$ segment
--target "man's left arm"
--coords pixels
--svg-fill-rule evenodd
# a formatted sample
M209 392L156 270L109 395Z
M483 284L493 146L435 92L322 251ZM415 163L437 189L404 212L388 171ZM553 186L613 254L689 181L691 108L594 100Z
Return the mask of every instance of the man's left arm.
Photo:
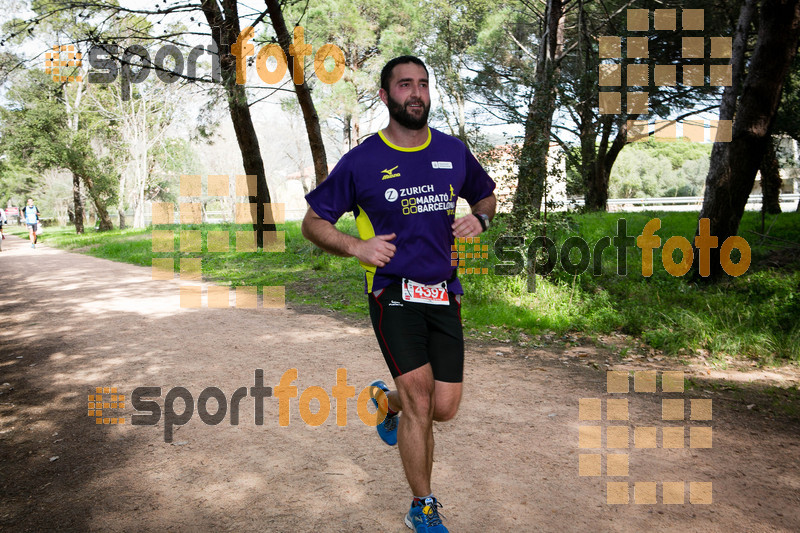
M483 230L483 226L478 216L483 215L487 216L489 220L493 219L496 211L496 197L493 193L488 196L471 205L471 214L460 218L456 219L452 226L455 238L472 237L479 235Z

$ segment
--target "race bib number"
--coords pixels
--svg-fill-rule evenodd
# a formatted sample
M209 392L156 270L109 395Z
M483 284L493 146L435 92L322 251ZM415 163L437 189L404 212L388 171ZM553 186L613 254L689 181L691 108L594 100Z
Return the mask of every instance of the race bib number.
M403 301L423 303L438 305L449 305L449 299L446 281L435 285L426 285L407 279L403 279L402 290Z

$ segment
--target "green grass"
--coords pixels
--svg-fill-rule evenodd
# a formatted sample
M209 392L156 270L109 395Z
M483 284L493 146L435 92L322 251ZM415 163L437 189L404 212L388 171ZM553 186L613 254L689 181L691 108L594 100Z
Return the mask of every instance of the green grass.
M627 274L617 274L617 250L609 247L602 255L602 270L596 276L591 267L581 275L568 274L558 265L548 277L536 276L535 292L529 292L526 275L502 276L492 273L497 262L492 245L499 236L510 235L501 217L481 242L489 244L489 259L466 261L466 266L488 266L489 275L462 275L466 294L463 312L464 324L469 334L505 340L518 340L538 334L562 335L572 331L591 336L619 331L634 336L651 346L678 357L702 350L721 365L726 356L754 360L763 365L800 361L800 274L797 264L776 268L767 265L776 250L750 231L761 232L760 213L745 213L739 232L752 247L752 263L746 274L711 286L693 284L687 277L672 277L662 266L660 250L655 250L653 276L642 276L641 250L634 245L627 250ZM178 226L174 226L174 253L153 253L149 230L128 230L80 235L48 228L43 240L52 245L118 261L149 266L152 257L174 257L177 271L180 257L203 257L203 278L230 285L284 285L290 302L312 304L366 317L362 270L355 259L325 255L301 237L299 223L291 222L280 227L287 233L285 253L205 253L206 231L229 230L233 247L233 231L249 231L249 226L188 226L182 230L199 230L203 233L204 253L179 252ZM637 237L648 220L658 217L663 225L657 232L662 244L672 235L693 239L698 213L603 213L551 216L547 235L555 239L558 250L567 237L577 235L586 240L591 251L600 238L616 236L617 219L625 217L628 235ZM766 226L771 236L796 243L800 242L800 212L767 217ZM354 223L349 218L340 222L339 229L355 235Z
M795 318L800 312L800 275L796 266L778 269L764 267L764 260L770 257L774 248L761 243L751 230L760 231L760 213L745 213L739 232L751 243L752 263L746 275L709 286L691 283L689 276L675 277L666 272L662 264L660 251L656 250L652 277L642 276L641 250L635 247L627 250L627 276L618 276L616 250L609 250L603 254L603 270L598 277L590 271L575 278L557 268L552 275L562 302L555 314L548 312L550 318L569 317L575 330L604 332L618 330L639 337L651 346L672 354L689 353L694 350L708 350L712 356L720 359L725 355L756 360L763 364L800 360L800 326ZM592 246L600 237L616 235L616 221L623 215L603 213L564 217L554 225L560 227L556 241L561 242L569 235L580 235ZM657 231L662 245L671 235L693 239L697 213L625 213L628 235L639 235L647 220L661 218L662 228ZM800 243L800 213L786 213L766 220L771 236ZM564 304L567 291L575 295L570 304ZM580 287L573 290L571 282Z
M253 226L232 224L218 225L159 226L159 230L173 230L173 252L153 252L152 228L117 230L102 233L91 230L77 236L72 228L48 228L41 240L49 245L102 258L150 267L152 258L174 257L174 271L179 272L181 258L202 258L203 279L233 286L286 286L287 298L298 303L323 305L336 310L362 315L367 314L363 292L363 272L355 259L334 257L323 253L301 236L299 222L290 222L279 228L286 233L285 253L236 252L236 231L250 232ZM228 231L230 252L207 252L207 231ZM180 231L201 231L202 252L180 252ZM355 234L355 222L343 220L338 226L343 230Z

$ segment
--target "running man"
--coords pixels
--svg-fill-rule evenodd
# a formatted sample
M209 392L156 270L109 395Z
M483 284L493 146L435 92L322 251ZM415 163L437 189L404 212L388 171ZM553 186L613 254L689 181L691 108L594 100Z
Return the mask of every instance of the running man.
M418 532L447 532L438 512L440 505L430 489L434 444L433 421L448 421L456 415L462 395L464 348L460 311L462 288L451 260L451 246L456 238L475 236L486 230L496 208L495 184L462 142L427 126L430 104L428 71L421 59L404 55L388 62L381 72L379 95L390 112L389 125L346 154L321 185L305 197L310 205L302 225L303 235L321 248L336 255L357 257L365 271L365 285L374 331L397 390L391 390L381 381L373 382L373 401L388 405L387 417L378 427L379 436L389 445L397 444L413 499L404 524ZM348 210L354 213L360 239L340 232L333 225ZM471 206L472 214L455 219L456 197L464 197Z
M39 212L38 207L35 206L33 200L29 198L27 201L27 205L23 208L23 216L25 219L29 232L29 237L31 244L31 248L34 248L37 241L37 235L39 216Z

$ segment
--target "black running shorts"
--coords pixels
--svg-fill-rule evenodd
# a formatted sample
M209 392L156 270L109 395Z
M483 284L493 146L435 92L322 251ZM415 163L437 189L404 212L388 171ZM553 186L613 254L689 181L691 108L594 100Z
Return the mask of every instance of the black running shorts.
M435 380L446 382L459 383L463 381L464 344L460 312L461 296L449 293L450 304L446 306L404 301L399 283L368 294L370 314L374 330L384 357L391 373L394 378L424 365L430 362Z

